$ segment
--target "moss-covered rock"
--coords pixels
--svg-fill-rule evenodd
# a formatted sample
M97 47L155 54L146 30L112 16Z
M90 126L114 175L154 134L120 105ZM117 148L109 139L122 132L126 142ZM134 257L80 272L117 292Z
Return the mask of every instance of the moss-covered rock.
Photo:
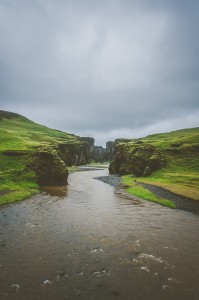
M147 166L144 171L143 176L143 177L147 177L148 176L152 173L151 169Z
M32 160L29 165L31 169L35 171L37 177L37 181L39 185L49 185L47 186L56 185L67 185L68 171L65 164L62 159L58 156L57 152L55 149L48 147L50 148L42 148L34 153Z
M127 175L131 173L131 170L128 164L121 164L119 170L118 174L119 173L121 175Z
M122 175L128 174L132 174L137 177L144 176L149 176L153 172L157 170L166 165L166 158L165 154L163 150L157 147L150 145L146 143L140 143L140 141L134 141L136 142L128 141L119 141L120 142L115 143L115 146L113 160L111 164L109 169L110 173L118 173Z

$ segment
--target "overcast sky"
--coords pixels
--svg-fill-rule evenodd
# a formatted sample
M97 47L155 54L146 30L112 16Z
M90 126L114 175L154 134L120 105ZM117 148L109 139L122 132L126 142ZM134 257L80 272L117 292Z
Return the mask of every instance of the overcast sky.
M97 145L103 145L106 141L121 137L139 137L158 132L169 131L182 128L199 126L199 0L59 0L0 0L0 109L17 112L39 123L75 134L94 137Z

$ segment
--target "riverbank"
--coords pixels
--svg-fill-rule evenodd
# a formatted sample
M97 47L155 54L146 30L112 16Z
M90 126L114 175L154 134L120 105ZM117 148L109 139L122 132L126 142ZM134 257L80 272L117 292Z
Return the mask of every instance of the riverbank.
M150 191L158 197L162 198L167 199L175 203L176 208L192 212L198 214L199 214L199 201L195 200L192 199L187 197L181 196L163 188L149 184L142 183L138 183L142 186Z
M150 184L139 183L133 180L131 176L125 176L121 177L118 175L110 175L108 176L103 176L93 178L101 181L114 187L124 189L128 193L139 198L160 204L167 207L180 209L192 212L199 215L199 202L189 198L178 195L167 190Z

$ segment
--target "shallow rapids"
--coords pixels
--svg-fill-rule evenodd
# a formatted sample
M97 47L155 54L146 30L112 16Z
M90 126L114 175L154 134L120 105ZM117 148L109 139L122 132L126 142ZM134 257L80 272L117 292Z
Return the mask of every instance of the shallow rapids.
M135 199L94 178L107 175L107 170L98 170L94 171L87 171L70 174L68 188L50 188L45 192L22 202L5 206L0 208L0 299L39 300L85 299L108 300L115 299L134 300L143 300L147 299L158 300L170 300L199 299L199 216L182 210L174 210L149 202Z

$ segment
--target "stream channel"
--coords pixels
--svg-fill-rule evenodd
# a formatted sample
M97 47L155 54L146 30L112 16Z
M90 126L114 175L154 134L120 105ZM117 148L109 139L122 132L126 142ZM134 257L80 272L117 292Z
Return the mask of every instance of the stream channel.
M85 299L106 300L116 299L133 300L143 300L147 299L156 300L185 300L199 300L199 216L190 212L165 207L146 201L136 199L113 187L93 178L107 175L107 170L93 170L70 174L67 188L54 188L21 202L0 207L0 299L39 300Z

